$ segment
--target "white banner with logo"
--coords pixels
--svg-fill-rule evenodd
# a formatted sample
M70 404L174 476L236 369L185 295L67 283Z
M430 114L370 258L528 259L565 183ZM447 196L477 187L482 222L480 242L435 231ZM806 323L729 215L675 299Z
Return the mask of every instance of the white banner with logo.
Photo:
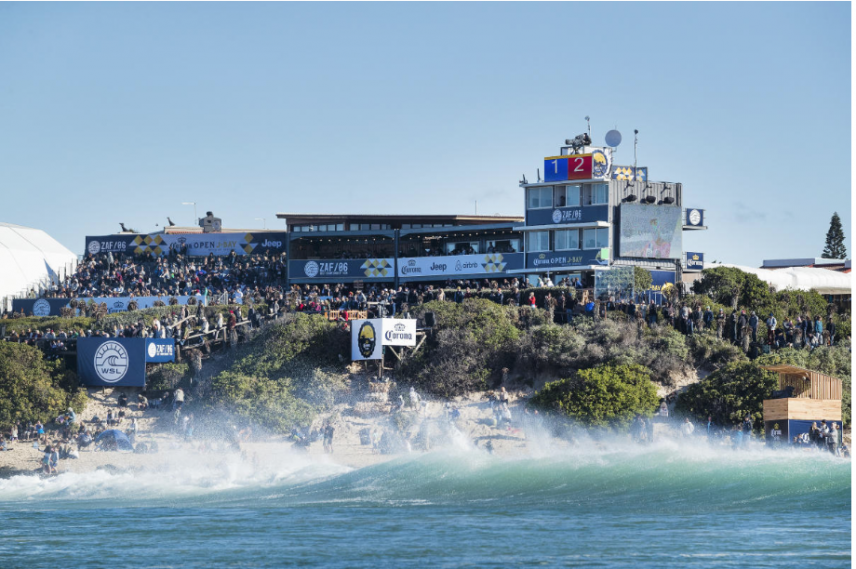
M90 300L98 304L105 303L108 309L108 313L121 312L127 311L128 304L132 301L136 301L138 310L154 307L156 301L160 300L168 307L171 296L149 296L147 297L102 297L82 298L77 301L84 301L88 304ZM196 296L179 296L175 297L178 301L179 305L187 305L190 298L196 298L198 303L205 304L205 298L201 295Z
M398 272L400 277L449 276L480 274L492 274L505 272L508 268L522 268L522 254L518 253L505 254L495 253L493 254L459 255L455 256L399 258Z
M383 355L382 346L408 346L412 347L416 345L416 319L398 319L386 318L383 319L355 320L351 322L351 341L352 361L359 361L381 359Z

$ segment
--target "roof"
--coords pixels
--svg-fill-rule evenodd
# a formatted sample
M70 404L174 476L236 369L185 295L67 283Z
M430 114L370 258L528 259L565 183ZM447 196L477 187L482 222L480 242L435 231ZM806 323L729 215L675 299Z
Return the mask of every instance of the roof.
M77 256L42 230L9 223L0 223L0 295L0 299L24 293L27 289L62 275L76 266Z
M164 234L202 234L203 232L202 227L172 226L164 227ZM268 232L285 232L286 230L281 228L275 229L264 229L260 228L246 229L224 228L218 233L245 233Z
M707 268L719 266L736 268L748 273L754 274L774 288L777 292L783 290L814 290L821 294L831 295L852 294L852 282L850 274L821 268L799 267L791 267L773 270L728 264L710 264Z
M295 213L277 213L276 218L286 219L290 224L292 220L296 222L347 221L396 220L406 222L449 222L458 221L462 222L489 223L524 221L523 216L481 215L429 214L335 214Z
M771 259L763 261L762 268L806 267L814 266L821 267L825 265L846 265L847 259L808 258L793 258L791 259Z

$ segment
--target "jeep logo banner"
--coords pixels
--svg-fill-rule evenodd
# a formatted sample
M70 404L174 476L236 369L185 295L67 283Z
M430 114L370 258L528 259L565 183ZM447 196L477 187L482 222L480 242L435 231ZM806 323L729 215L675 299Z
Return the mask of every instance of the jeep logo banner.
M402 281L414 280L420 277L427 277L452 278L490 275L495 276L506 272L512 269L519 269L523 267L523 253L495 253L491 254L461 255L455 256L399 258L398 271Z
M77 346L78 376L81 384L89 386L124 386L145 387L146 338L92 338L78 338Z
M168 254L171 247L179 249L186 247L188 256L206 256L212 253L217 256L228 256L233 251L239 256L251 254L263 254L268 251L272 253L286 253L286 232L258 231L260 232L237 232L194 234L123 234L104 236L86 236L86 252L96 255L110 252L119 253L134 253L160 256Z

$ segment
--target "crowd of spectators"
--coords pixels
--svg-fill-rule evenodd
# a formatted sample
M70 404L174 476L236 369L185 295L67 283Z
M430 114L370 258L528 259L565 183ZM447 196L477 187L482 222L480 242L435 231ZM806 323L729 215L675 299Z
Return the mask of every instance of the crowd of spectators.
M125 253L90 254L78 264L75 271L57 283L52 283L46 290L29 292L29 297L68 298L147 296L173 297L180 296L214 297L223 295L242 296L249 291L262 294L270 287L281 287L285 280L286 268L284 255L265 253L239 256L234 251L227 256L190 257L185 250L172 248L165 256Z

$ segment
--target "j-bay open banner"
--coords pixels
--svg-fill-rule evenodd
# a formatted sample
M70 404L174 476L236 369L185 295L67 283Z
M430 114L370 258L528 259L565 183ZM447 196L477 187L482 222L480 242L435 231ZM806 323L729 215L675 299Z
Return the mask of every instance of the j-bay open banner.
M286 249L286 232L260 231L262 232L244 233L165 234L118 234L103 236L86 236L86 253L97 254L111 252L164 255L168 254L171 247L176 248L187 247L187 254L194 256L206 256L212 253L217 256L228 256L233 250L238 255L246 255L254 253L284 253Z

